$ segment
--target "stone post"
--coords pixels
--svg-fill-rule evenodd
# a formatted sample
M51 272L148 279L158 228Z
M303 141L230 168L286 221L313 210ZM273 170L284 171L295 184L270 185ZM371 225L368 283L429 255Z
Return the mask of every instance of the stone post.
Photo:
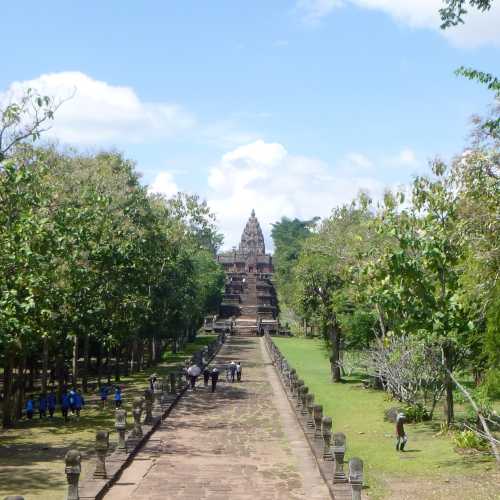
M306 400L309 390L308 386L303 386L301 389L301 398L300 396L301 402L301 412L299 412L303 415L307 415L307 409L306 404L307 404Z
M176 395L176 377L175 373L171 372L169 375L170 387L170 394Z
M115 412L115 428L118 433L118 443L117 448L118 450L126 452L126 444L125 440L126 426L126 419L127 415L126 410L122 409L123 408L118 408Z
M141 438L143 435L141 424L142 406L142 402L141 398L135 398L133 401L133 412L132 410L134 421L134 425L132 433L133 437L137 438Z
M161 406L163 392L160 387L155 387L153 391L153 396L154 406L157 407Z
M315 397L313 393L309 393L306 397L306 404L308 416L307 421L307 427L310 429L314 429L313 411L314 401Z
M325 415L322 419L322 434L324 446L323 447L323 460L332 460L332 456L330 448L331 440L332 419Z
M72 449L67 452L65 456L65 471L67 479L68 485L68 490L66 500L79 500L78 484L81 471L81 454L77 449Z
M304 381L301 379L297 380L296 389L294 397L296 397L297 401L297 407L300 407L300 390L303 385L304 387Z
M313 408L313 415L315 432L314 433L314 438L320 439L322 436L321 427L323 415L323 409L322 405L316 404L315 404Z
M290 389L291 389L293 380L296 374L296 370L293 368L291 368L288 375L288 382L287 384Z
M343 469L344 462L344 458L346 447L346 437L344 433L339 432L333 434L333 444L332 449L335 461L334 475L333 480L334 483L346 483L347 479Z
M107 478L106 465L105 461L107 452L109 448L109 432L104 430L100 430L96 432L96 442L95 446L96 450L96 467L92 477L96 478L100 478L104 479Z
M5 496L4 500L24 500L24 498L23 496L15 495L10 495L6 497Z
M153 421L152 414L153 401L154 397L152 392L149 388L144 391L145 405L145 413L144 424L147 425L152 425Z
M352 457L349 462L349 482L351 486L352 496L352 500L361 500L361 494L363 483L363 462L360 458Z

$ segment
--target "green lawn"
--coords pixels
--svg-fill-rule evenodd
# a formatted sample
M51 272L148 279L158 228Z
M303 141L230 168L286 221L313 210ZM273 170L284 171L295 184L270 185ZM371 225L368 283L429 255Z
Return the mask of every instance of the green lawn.
M0 431L0 498L10 494L20 494L31 500L63 500L66 487L66 480L64 472L64 455L69 448L76 447L82 452L84 459L82 465L82 478L94 469L93 453L96 429L106 429L111 431L110 441L112 447L116 444L117 438L114 428L114 414L112 396L108 402L108 408L103 411L98 406L98 394L89 394L84 396L87 402L79 422L73 418L65 425L59 412L52 422L48 420L39 421L37 417L31 421L23 420L17 423L15 428ZM198 336L193 342L188 344L184 350L175 354L169 351L164 352L162 363L143 372L122 378L120 384L123 388L124 406L127 410L129 423L131 423L131 403L134 397L142 395L148 384L147 380L149 375L154 372L162 377L214 338L213 336Z
M449 436L436 436L439 426L438 422L405 425L409 439L406 452L402 454L395 451L394 424L383 421L384 409L398 405L390 402L384 392L365 389L356 376L346 377L344 383L334 384L330 382L329 371L329 363L322 341L299 338L274 338L275 342L309 388L315 394L316 402L323 405L325 415L331 416L333 420L333 432L344 432L347 437L347 445L346 462L351 457L356 456L364 460L367 488L370 498L386 498L392 483L434 480L437 485L448 484L449 479L470 477L472 481L494 467L492 459L479 455L460 455L454 451L453 444ZM476 496L470 497L464 496L455 498L499 498L492 490L483 497ZM445 496L430 497L427 498L449 498Z

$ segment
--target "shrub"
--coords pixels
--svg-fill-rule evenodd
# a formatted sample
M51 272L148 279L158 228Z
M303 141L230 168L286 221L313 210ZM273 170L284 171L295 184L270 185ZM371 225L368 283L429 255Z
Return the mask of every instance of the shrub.
M420 422L430 420L430 415L426 407L420 403L415 404L406 406L404 411L407 422Z
M453 440L456 447L460 449L474 449L480 451L488 449L488 445L486 441L474 432L466 429L458 432L453 436Z

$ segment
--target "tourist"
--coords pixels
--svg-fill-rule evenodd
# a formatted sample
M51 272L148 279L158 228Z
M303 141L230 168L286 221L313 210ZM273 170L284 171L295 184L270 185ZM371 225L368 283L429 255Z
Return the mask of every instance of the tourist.
M121 390L119 386L115 386L114 398L115 402L115 407L117 408L121 407L122 403L122 395Z
M204 386L207 387L208 387L208 383L210 378L210 371L208 367L206 365L203 372L204 382Z
M73 389L70 390L69 395L69 404L71 411L72 414L76 413L75 412L75 396L76 392L74 387Z
M195 388L197 377L200 374L201 370L196 364L192 364L188 369L187 374L188 372L190 386L191 390L195 391Z
M78 420L80 416L80 412L83 407L85 403L83 397L77 389L74 393L73 398L73 407Z
M211 372L211 392L214 393L216 389L217 381L218 381L219 373L218 369L215 367L214 367Z
M226 367L225 371L226 377L226 382L229 382L230 380L230 367L229 363Z
M237 381L240 382L241 382L242 371L241 362L237 362L236 367L236 371Z
M67 422L68 418L68 413L70 405L70 399L68 394L65 389L61 396L61 411L65 422Z
M405 415L402 413L398 413L396 420L396 451L403 451L408 439L406 432L405 434L404 425Z
M26 402L25 411L26 409L26 416L28 420L31 420L33 416L35 404L34 403L33 396L30 396Z
M46 417L47 405L47 397L45 393L41 393L39 397L38 403L39 417L41 419Z
M236 369L236 363L233 361L232 360L229 367L230 369L230 374L231 382L233 382L235 381Z
M52 420L55 411L56 405L56 396L53 389L52 389L50 393L48 394L47 399L47 404L49 415L49 416Z
M156 374L152 374L149 378L149 383L151 392L152 391L154 391L157 379L157 375Z
M108 395L109 390L107 385L105 384L104 384L100 386L99 392L100 396L101 404L102 409L104 409L106 407Z

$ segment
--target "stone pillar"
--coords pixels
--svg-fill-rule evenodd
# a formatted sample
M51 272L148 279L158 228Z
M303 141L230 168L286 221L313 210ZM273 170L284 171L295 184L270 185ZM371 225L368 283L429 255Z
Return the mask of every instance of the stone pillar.
M301 389L301 398L300 396L301 402L301 412L299 412L303 415L307 415L307 406L306 408L307 403L306 401L309 390L308 386L303 386Z
M118 443L117 448L118 450L126 452L126 444L125 440L126 426L126 418L127 414L125 409L119 408L115 412L115 428L118 433Z
M323 460L332 460L332 456L330 448L331 440L332 419L325 415L322 419L322 430L323 444L324 442L323 449Z
M66 500L79 500L78 484L81 471L81 454L77 449L72 449L67 452L65 456L65 471L67 479L68 485L68 490Z
M176 377L175 373L171 372L169 375L170 387L170 391L169 389L170 394L175 395L176 393Z
M333 434L333 444L332 449L335 461L334 475L333 480L334 483L346 483L347 479L343 469L344 462L344 458L346 447L346 437L344 433L339 432Z
M152 425L153 421L152 415L152 411L154 395L150 389L146 389L144 392L145 404L145 413L144 424L147 425Z
M310 429L314 429L313 411L314 401L315 397L313 393L309 393L306 397L306 404L308 416L307 419L307 427Z
M296 387L296 391L294 397L296 397L297 401L297 407L300 407L300 391L302 386L304 386L304 381L301 379L300 378L297 382Z
M5 496L4 500L24 500L24 498L23 496L15 495L10 495L6 497Z
M134 425L132 433L133 437L137 438L141 438L143 435L141 424L142 406L142 402L141 398L135 398L133 401L133 412L132 410L134 421Z
M361 500L361 494L363 483L363 461L356 457L352 457L349 462L349 482L351 486L352 496L352 500Z
M321 427L323 415L323 409L322 405L316 404L315 404L313 408L313 415L315 432L314 433L314 438L321 439L322 437Z
M163 392L160 387L155 387L153 392L153 396L154 406L156 407L160 407L162 402L162 398Z
M293 368L292 368L289 370L287 386L291 389L293 380L296 374L296 370Z
M107 478L106 465L105 461L107 452L109 448L109 432L104 430L100 430L96 432L96 442L95 446L96 450L96 467L92 477L96 478L100 478L104 479Z

